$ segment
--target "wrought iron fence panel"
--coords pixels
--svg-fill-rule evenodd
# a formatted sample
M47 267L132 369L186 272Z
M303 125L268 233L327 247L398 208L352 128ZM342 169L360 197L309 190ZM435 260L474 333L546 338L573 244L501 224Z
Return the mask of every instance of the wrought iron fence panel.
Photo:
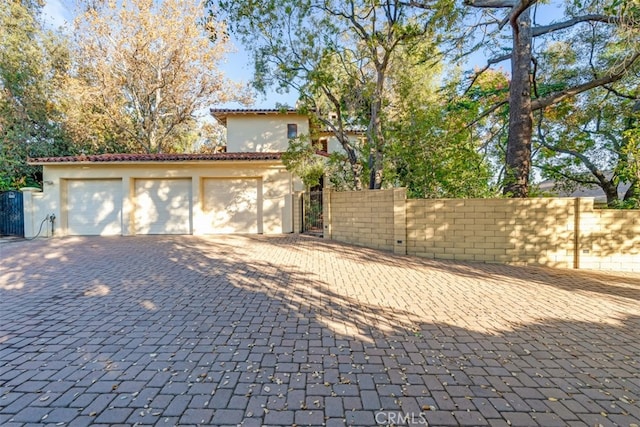
M322 234L323 228L322 196L322 191L312 191L304 193L303 199L303 230L305 233Z

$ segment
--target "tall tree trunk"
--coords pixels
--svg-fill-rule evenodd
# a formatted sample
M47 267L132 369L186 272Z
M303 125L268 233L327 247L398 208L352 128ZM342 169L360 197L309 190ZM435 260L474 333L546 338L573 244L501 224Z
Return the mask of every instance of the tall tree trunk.
M320 87L323 92L332 104L337 118L337 123L333 123L322 116L317 116L318 120L326 125L328 128L332 129L336 137L347 154L348 161L353 175L353 188L357 191L363 190L362 179L362 175L363 167L358 157L358 154L352 145L351 141L344 128L341 109L342 105L341 101L325 86Z
M503 192L507 196L517 198L524 198L528 196L528 187L531 164L531 146L533 127L533 118L531 104L531 48L532 38L530 12L528 8L520 14L516 21L511 23L513 31L513 50L511 60L512 76L509 95L509 116L508 139L506 157L506 168Z
M354 190L359 191L363 190L362 179L362 173L363 167L359 160L356 152L351 145L351 143L348 136L341 130L339 140L343 148L346 152L353 176L353 182Z
M604 192L606 196L607 202L607 207L613 207L618 201L618 185L609 180L605 185L601 185L601 187Z
M371 114L368 132L369 139L371 143L371 150L369 160L370 169L369 186L370 189L380 189L382 186L383 164L383 148L385 144L382 128L382 120L380 115L382 110L382 106L383 92L385 76L385 70L387 66L388 58L385 58L382 62L376 65L377 71L377 78L374 98L371 107Z
M359 191L363 190L362 181L362 170L363 168L361 164L357 162L353 163L351 163L351 167L353 175L354 183L354 190Z

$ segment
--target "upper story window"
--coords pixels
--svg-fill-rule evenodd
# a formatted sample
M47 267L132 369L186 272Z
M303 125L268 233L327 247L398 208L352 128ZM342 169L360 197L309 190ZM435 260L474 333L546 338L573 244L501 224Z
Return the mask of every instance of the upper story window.
M328 138L324 137L320 137L322 138L314 139L311 141L312 145L313 148L319 151L328 152Z
M290 139L294 139L298 137L298 133L297 124L288 124L287 127L287 138Z

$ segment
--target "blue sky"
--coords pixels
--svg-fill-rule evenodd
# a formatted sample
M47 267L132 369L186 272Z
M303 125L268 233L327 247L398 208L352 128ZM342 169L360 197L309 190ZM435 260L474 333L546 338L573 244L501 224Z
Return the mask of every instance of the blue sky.
M233 80L247 82L251 79L253 71L253 66L250 56L239 43L234 43L234 52L228 55L226 63L220 64L220 68L224 71L227 76ZM73 19L74 0L47 0L43 12L43 18L51 27L56 28L63 26ZM281 94L271 91L266 94L266 96L256 95L252 108L275 108L277 103L294 106L297 99L297 94L293 93L285 94ZM211 106L217 108L244 108L243 105L236 103L227 103L229 104Z
M239 81L247 82L252 78L253 68L250 56L239 43L234 43L234 52L229 54L226 63L219 65L229 78ZM72 20L75 0L47 0L43 12L43 17L53 28L65 25L66 21ZM275 108L277 103L294 106L297 99L297 93L279 94L274 91L270 91L265 95L256 95L252 108ZM552 0L549 5L538 5L537 23L547 23L561 15L558 4ZM472 55L467 61L466 69L471 70L475 67L484 67L486 60L483 53L479 52ZM211 106L217 108L243 108L242 104L234 103ZM508 61L497 65L505 69L509 69Z

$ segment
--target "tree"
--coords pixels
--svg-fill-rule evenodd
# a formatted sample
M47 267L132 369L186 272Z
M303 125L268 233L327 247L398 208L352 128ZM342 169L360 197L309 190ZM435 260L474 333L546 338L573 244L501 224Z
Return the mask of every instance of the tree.
M134 151L149 152L181 151L194 133L196 114L212 104L234 100L247 101L246 96L239 85L227 80L217 66L229 50L224 25L212 19L197 21L205 12L200 2L184 2L177 0L124 0L117 2L93 2L75 21L78 62L74 99L86 111L90 112L89 116L78 113L76 123L81 125L84 121L105 124L100 131L98 145L117 140Z
M27 158L32 157L67 154L69 147L60 123L62 115L60 99L63 86L63 78L69 66L69 53L64 38L50 31L44 29L39 19L40 5L34 1L5 1L0 4L0 189L28 185L36 185L41 179L41 169L26 164Z
M532 155L532 138L534 126L534 112L546 109L586 91L622 80L640 57L640 43L638 43L637 8L624 9L621 5L633 2L614 2L612 7L598 0L582 3L567 3L564 21L545 25L532 25L531 11L538 4L537 0L466 0L466 4L472 7L495 9L500 8L509 10L498 24L499 29L508 24L511 29L512 45L510 49L511 69L512 76L508 101L510 110L509 129L505 161L506 167L503 192L513 197L527 197ZM582 39L597 40L587 52L583 52L580 63L587 66L566 81L555 82L546 86L549 90L542 93L536 91L538 77L544 73L543 65L536 56L533 41L555 34L566 34L571 31L580 31ZM626 14L612 15L612 11L622 11ZM540 40L536 45L545 47ZM498 62L499 57L489 62Z
M537 139L541 145L538 163L544 176L555 181L558 187L572 190L578 187L600 187L606 196L608 207L638 207L638 185L640 184L637 165L639 149L637 138L638 122L638 113L640 109L640 101L617 91L618 95L605 88L598 88L571 102L564 102L537 122ZM620 200L619 196L619 185L626 182L630 186Z
M287 169L292 172L301 179L307 190L315 186L319 185L325 169L325 165L322 157L317 155L318 148L311 143L306 136L302 136L290 141L287 151L283 153L282 160Z
M495 97L489 93L502 94L507 85L505 77L502 73L485 73L472 92L463 97L454 96L460 76L453 70L446 68L451 83L439 88L442 68L426 68L413 62L409 54L401 60L397 61L392 72L395 97L390 107L390 124L387 130L389 146L388 159L393 165L387 169L389 180L407 188L408 197L419 198L453 198L486 197L492 194L490 182L491 170L482 142L485 136L474 131L481 128L486 133L492 133L493 121L487 117L473 127L466 127L468 123L476 118L484 104L495 101Z
M355 189L361 188L363 165L358 155L358 149L348 137L346 129L350 123L366 123L368 145L364 151L370 153L370 167L369 188L380 188L382 184L385 144L384 113L387 96L388 71L397 48L426 40L435 41L446 36L456 16L455 1L439 0L423 8L416 8L405 2L397 0L372 1L358 0L337 1L325 0L282 0L278 1L264 0L253 1L227 0L220 3L232 30L239 35L245 44L254 54L256 66L256 85L259 89L271 84L300 90L302 100L316 113L317 119L333 132L344 148L352 169ZM434 56L422 61L435 61ZM327 109L334 114L329 118Z

